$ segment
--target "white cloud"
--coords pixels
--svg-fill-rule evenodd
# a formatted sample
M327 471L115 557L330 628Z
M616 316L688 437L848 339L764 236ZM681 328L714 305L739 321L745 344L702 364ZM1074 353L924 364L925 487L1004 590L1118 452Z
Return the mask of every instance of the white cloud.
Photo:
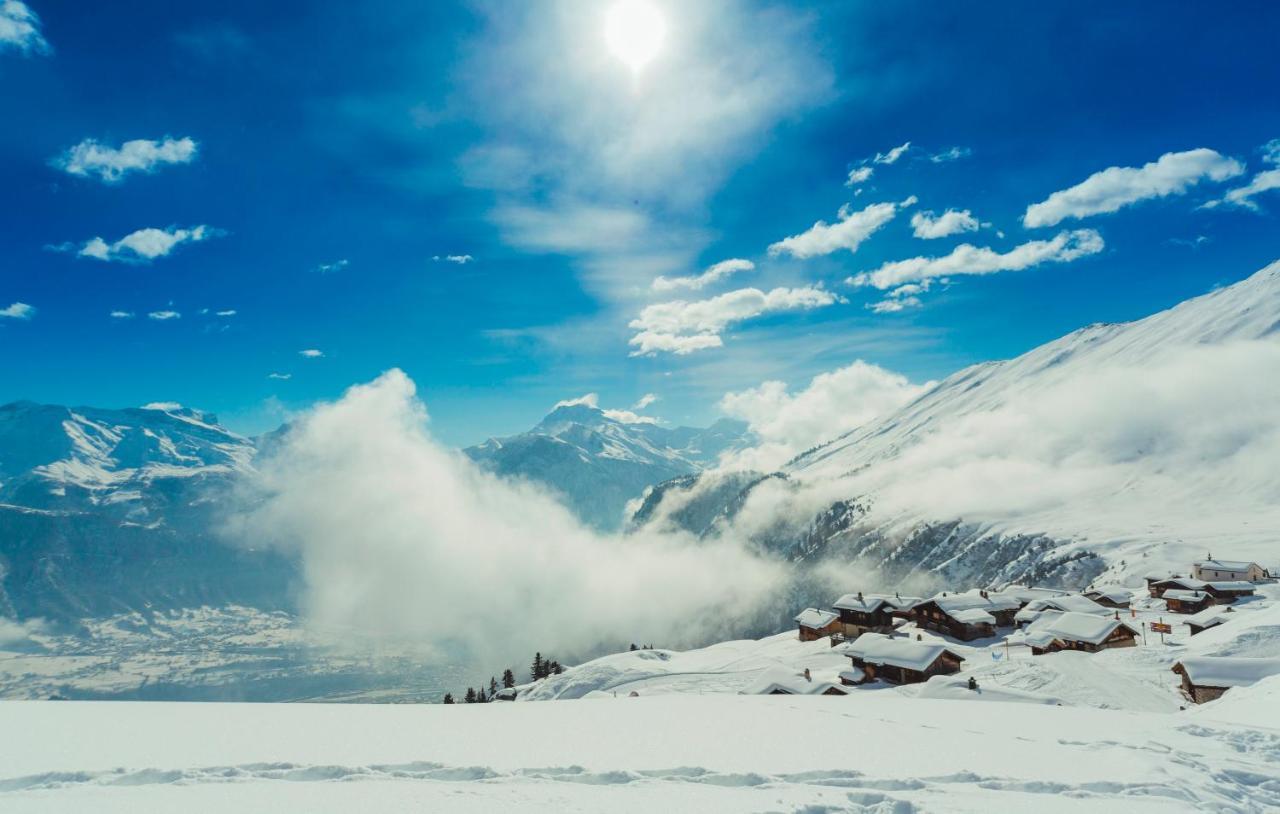
M775 256L785 253L801 259L828 254L843 249L856 253L860 245L895 216L898 206L893 203L877 203L858 211L853 211L846 205L839 210L838 220L834 225L819 220L805 232L788 237L769 246L769 254Z
M980 227L979 221L971 215L970 210L949 209L937 216L931 211L916 212L911 219L914 236L921 239L936 239L966 232L977 231Z
M53 165L71 174L83 177L97 176L99 180L109 184L119 182L130 172L152 173L162 165L191 163L196 157L198 144L190 138L175 139L167 137L160 141L142 139L127 141L117 148L104 145L92 139L87 139L72 147L53 161Z
M886 263L876 270L848 278L846 282L856 286L870 286L882 290L898 287L905 283L925 281L935 278L969 275L984 275L1007 271L1018 271L1048 262L1063 263L1101 252L1105 246L1102 236L1094 229L1063 231L1050 240L1028 241L1003 254L986 247L981 248L968 244L962 244L943 257L919 257Z
M158 321L167 321L181 319L181 314L174 310L167 309L150 312L147 315L150 319Z
M1096 173L1073 187L1055 192L1042 202L1029 206L1023 217L1023 224L1029 228L1053 226L1068 218L1082 218L1098 214L1113 213L1124 207L1143 200L1184 194L1193 186L1205 180L1221 182L1244 173L1244 167L1237 161L1205 147L1188 151L1165 154L1140 168L1114 166Z
M716 263L697 276L669 277L659 276L653 280L652 287L655 291L667 291L683 288L698 290L736 273L753 270L756 266L751 261L743 259L730 259Z
M972 153L971 148L956 146L947 149L929 156L929 160L934 163L945 163L969 157Z
M1204 208L1212 208L1224 204L1241 207L1259 212L1259 206L1253 201L1254 197L1262 193L1280 188L1280 168L1258 172L1247 185L1229 190L1220 200L1215 200L1204 204ZM1269 142L1261 148L1263 162L1280 166L1280 138Z
M341 259L331 263L323 263L316 266L313 270L315 273L326 274L338 272L343 270L349 266L349 260L345 259Z
M306 349L299 351L299 355L300 355L306 358L320 358L324 357L324 352L318 349Z
M121 310L114 310L110 312L109 316L114 319L131 319L135 316L134 312Z
M902 297L888 297L877 302L868 304L867 308L877 314L890 313L896 313L911 309L922 307L922 300L916 296L904 296Z
M553 409L558 409L562 407L585 406L594 409L599 409L599 398L598 393L591 392L578 397L559 401L555 404Z
M890 165L895 163L911 148L911 142L909 141L901 145L893 148L884 153L878 153L873 157L872 162L879 164Z
M726 394L719 403L719 408L727 414L747 421L760 442L755 448L733 454L724 464L732 468L773 471L799 453L815 445L837 437L901 406L931 387L933 382L915 386L905 377L859 359L848 366L814 376L806 388L792 393L782 381L768 381L755 388Z
M231 317L237 315L237 311L233 309L229 309L227 310L222 310L215 312L215 315L219 317Z
M0 5L0 51L12 48L25 55L36 54L47 54L52 50L40 31L41 23L38 17L25 3L18 0L4 0Z
M29 304L21 302L15 302L4 308L0 308L0 318L5 318L23 320L30 320L35 314L37 309Z
M740 289L701 301L674 301L646 306L630 326L638 332L628 343L636 348L630 355L637 356L666 352L682 355L722 345L721 333L732 324L773 312L811 309L828 306L843 301L840 297L818 287L776 288L767 293L755 288Z
M344 630L345 645L384 641L411 642L455 654L462 648L479 663L510 664L527 657L531 643L564 659L621 646L632 639L683 647L704 640L725 626L740 625L773 597L783 581L783 566L753 555L737 544L641 531L621 539L588 531L550 495L529 484L494 477L428 436L426 411L407 376L395 369L370 384L351 388L338 402L322 405L298 418L276 452L255 460L258 487L244 495L243 512L228 525L231 538L249 545L271 545L300 558L303 587L301 603L305 618L318 630ZM481 636L466 635L477 614L477 597L483 597L483 614L507 620Z
M652 393L646 393L632 406L631 410L642 410L659 400L659 396Z
M468 254L451 254L443 256L436 255L432 258L434 262L448 262L460 265L464 265L474 261L474 257Z
M183 406L181 403L169 401L158 401L142 405L140 409L165 412L172 412L182 410Z
M851 187L864 183L870 179L874 173L874 168L867 166L861 166L851 170L848 175L845 185Z
M109 262L143 263L169 255L174 249L185 243L201 242L220 235L222 231L203 225L188 228L170 227L166 229L152 228L140 229L110 244L100 237L94 237L77 249L74 244L52 247L58 250L75 250L78 257L86 257Z
M288 373L272 372L267 375L267 379L278 380L288 380L292 378L292 374Z

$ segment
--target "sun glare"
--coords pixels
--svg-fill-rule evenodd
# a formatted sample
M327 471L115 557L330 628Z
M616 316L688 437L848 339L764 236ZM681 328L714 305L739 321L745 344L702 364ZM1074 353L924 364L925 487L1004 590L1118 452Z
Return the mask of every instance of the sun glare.
M637 73L656 57L662 47L666 28L662 15L654 5L644 0L619 0L607 13L605 29L605 41L613 55Z

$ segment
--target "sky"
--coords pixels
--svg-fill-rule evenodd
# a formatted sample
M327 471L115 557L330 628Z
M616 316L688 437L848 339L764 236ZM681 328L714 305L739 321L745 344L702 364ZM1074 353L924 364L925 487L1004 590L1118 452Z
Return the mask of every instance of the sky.
M301 2L191 4L0 1L0 399L117 407L174 401L214 412L231 428L254 434L395 367L415 381L437 438L458 446L528 429L557 402L596 392L600 404L675 423L709 424L749 391L801 392L815 377L865 362L908 389L982 361L1011 357L1089 323L1135 319L1244 277L1280 257L1280 107L1273 103L1280 67L1273 44L1280 8L1265 1L1212 9L1193 3L780 3L638 0L521 3Z

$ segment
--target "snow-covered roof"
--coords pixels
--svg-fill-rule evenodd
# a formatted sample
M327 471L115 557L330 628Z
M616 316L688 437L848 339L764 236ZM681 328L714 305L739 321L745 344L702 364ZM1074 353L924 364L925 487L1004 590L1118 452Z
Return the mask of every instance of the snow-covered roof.
M1226 621L1226 614L1234 612L1232 608L1220 606L1211 606L1183 620L1185 624L1198 626L1203 628L1212 627L1221 624Z
M1175 665L1175 672L1180 668L1193 684L1210 687L1232 687L1247 686L1269 676L1280 674L1280 658L1255 658L1202 656L1184 658Z
M820 695L834 688L843 693L847 693L847 689L838 684L828 681L806 680L802 674L780 667L766 669L747 689L742 690L742 694L766 695L778 693L801 695Z
M838 618L837 614L828 611L811 608L807 608L794 618L795 622L802 626L813 629L820 629L826 627Z
M847 594L842 596L831 606L840 610L847 610L865 613L873 613L883 606L888 604L887 599L881 596L854 594Z
M1122 626L1133 628L1123 621L1088 613L1066 612L1047 619L1044 627L1037 627L1033 634L1049 634L1055 639L1085 642L1096 645L1102 644L1116 629Z
M1194 563L1196 567L1204 569L1227 571L1239 571L1244 572L1257 565L1257 563L1241 561L1230 561L1215 559L1211 559Z
M838 673L838 678L854 683L861 683L865 678L865 672L859 667L852 667L842 670Z
M1209 595L1201 591L1177 589L1169 589L1163 594L1164 598L1190 602L1197 602L1202 600Z
M1144 574L1144 579L1151 581L1160 581L1178 577L1178 574L1170 570L1158 570Z
M845 655L873 664L894 666L923 672L945 652L950 652L958 658L960 657L942 644L921 642L903 638L890 638L887 634L864 633L853 642L843 646L839 651Z
M1245 591L1252 592L1257 588L1253 583L1246 581L1216 581L1206 583L1206 587L1219 591L1230 592L1240 592Z
M949 613L954 619L965 624L993 624L997 621L991 614L980 608L971 608L962 610L954 611Z
M1208 583L1199 579L1178 577L1163 580L1155 584L1158 586L1163 585L1175 585L1182 589L1191 590L1199 590L1205 587Z
M1129 589L1118 587L1111 588L1106 588L1092 589L1085 592L1085 596L1089 598L1103 598L1115 602L1129 601L1133 595Z
M1065 612L1073 612L1100 615L1108 615L1112 613L1112 609L1106 608L1088 597L1078 594L1069 594L1062 596L1035 600L1029 603L1024 610L1040 611L1051 608Z
M1031 587L1019 585L1010 585L997 592L1001 595L1015 598L1025 603L1038 599L1064 595L1070 592L1064 590L1040 587Z
M945 595L939 594L928 600L936 603L940 609L954 617L955 612L977 608L987 611L1014 610L1018 609L1022 603L1017 597L990 592L984 597L977 589L961 593L949 593Z

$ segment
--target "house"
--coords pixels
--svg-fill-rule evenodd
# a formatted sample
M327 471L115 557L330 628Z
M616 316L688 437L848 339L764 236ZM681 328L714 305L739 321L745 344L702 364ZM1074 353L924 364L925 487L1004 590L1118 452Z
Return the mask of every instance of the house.
M1170 589L1163 592L1163 597L1166 602L1167 609L1172 613L1178 613L1193 614L1202 611L1214 603L1211 595L1203 591L1176 589Z
M864 596L862 592L841 596L832 606L839 615L840 630L846 638L852 640L867 632L890 632L893 628L894 614L912 607L922 599L915 597L905 597L898 595L869 594Z
M1135 646L1138 631L1126 622L1113 617L1077 612L1067 612L1054 614L1046 614L1029 626L1023 638L1031 648L1033 655L1070 650L1088 652L1096 652L1106 649Z
M960 640L967 641L994 636L996 626L1011 626L1022 604L1016 597L976 590L958 594L943 593L922 602L910 609L909 616L919 627L936 631Z
M920 683L935 675L947 675L959 672L963 658L940 643L929 643L877 633L865 633L855 641L842 646L840 652L850 658L853 669L840 674L841 683L860 684L880 679L895 684Z
M1131 604L1131 593L1128 589L1120 588L1102 588L1085 591L1084 596L1104 607L1115 609L1128 609Z
M766 670L747 688L740 692L746 695L847 695L849 691L841 684L829 681L814 680L807 672L799 673L779 667Z
M1253 596L1257 587L1251 582L1245 581L1213 581L1205 583L1203 590L1211 596L1216 604L1230 604L1241 598Z
M1149 589L1153 583L1180 578L1182 575L1172 571L1154 571L1143 575Z
M1168 590L1202 591L1206 585L1205 581L1194 578L1174 577L1148 583L1148 590L1151 598L1162 598Z
M1234 613L1234 609L1227 607L1210 606L1204 610L1189 617L1183 622L1189 627L1191 635L1196 635L1206 630L1224 623L1228 620L1227 614Z
M1269 676L1280 674L1280 658L1255 658L1202 656L1185 658L1175 664L1172 670L1182 676L1182 692L1195 703L1203 703L1216 699L1233 687L1249 686Z
M1192 576L1198 579L1206 581L1235 581L1260 582L1269 578L1269 572L1258 564L1253 562L1221 560L1210 558L1203 561L1193 563Z
M1083 595L1077 594L1066 594L1061 596L1034 600L1016 613L1013 620L1019 624L1032 621L1047 612L1053 612L1066 613L1070 612L1106 616L1112 615L1114 611Z
M812 608L807 608L793 619L798 624L799 638L802 642L812 641L830 636L834 633L839 632L839 618L836 613Z

